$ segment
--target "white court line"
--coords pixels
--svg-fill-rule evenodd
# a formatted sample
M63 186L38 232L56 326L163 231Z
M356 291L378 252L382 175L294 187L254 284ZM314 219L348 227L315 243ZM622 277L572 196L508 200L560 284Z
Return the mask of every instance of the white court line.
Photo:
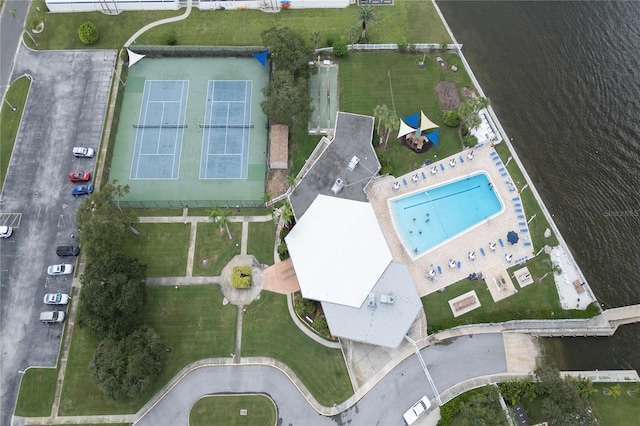
M135 175L133 178L130 173L130 179L137 179L139 174L140 157L144 138L144 129L143 127L141 133L139 128L137 129L136 136L136 145L138 141L138 136L140 136L138 150L137 162L135 161L136 157L135 146L134 149L134 154L132 160L132 172L135 163ZM143 114L145 121L147 114L148 110L148 106L150 95L150 82L145 80L145 87L143 93L143 103L140 111L138 123L142 122ZM145 95L147 96L145 101Z
M182 89L180 102L179 117L183 126L186 122L186 111L188 103L188 92L190 81L186 80L182 82ZM184 141L184 136L185 128L179 129L176 135L176 139L179 132L180 134L180 149L177 155L177 169L175 177L173 171L175 168L175 164L176 158L174 158L174 164L172 170L172 175L173 179L179 179L180 173L180 169L182 148L182 144ZM176 148L177 150L177 143Z

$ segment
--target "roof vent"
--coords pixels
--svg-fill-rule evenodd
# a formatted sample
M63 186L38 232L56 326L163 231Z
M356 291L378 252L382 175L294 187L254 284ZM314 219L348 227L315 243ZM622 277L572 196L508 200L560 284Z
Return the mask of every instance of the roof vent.
M389 305L394 304L395 300L395 297L393 293L389 293L387 294L382 294L380 297L380 302L384 304L388 304Z
M353 156L348 166L348 170L353 171L354 171L358 164L359 164L360 160L357 156Z
M342 189L344 185L344 181L340 178L337 178L331 190L334 194L335 195L337 195Z
M371 292L373 293L369 293L367 300L367 305L372 308L376 308L376 297L375 293Z

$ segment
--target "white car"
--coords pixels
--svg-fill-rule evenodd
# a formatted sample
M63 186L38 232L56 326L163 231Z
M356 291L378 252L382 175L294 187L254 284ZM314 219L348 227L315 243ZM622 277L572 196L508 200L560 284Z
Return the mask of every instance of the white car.
M76 157L88 158L92 158L95 154L94 149L86 147L74 147L73 150L73 155Z
M63 322L65 318L65 312L63 311L50 311L46 312L42 312L40 315L40 321L44 323L56 323Z
M0 226L0 238L9 238L12 234L13 229L9 226Z
M431 404L427 396L423 396L420 400L409 409L403 416L405 421L408 426L412 424L430 408Z
M50 305L65 305L69 303L70 298L68 294L58 293L49 293L44 296L44 303Z
M74 268L72 264L58 264L56 265L50 265L47 270L48 275L56 276L61 275L68 275L73 273L73 268Z

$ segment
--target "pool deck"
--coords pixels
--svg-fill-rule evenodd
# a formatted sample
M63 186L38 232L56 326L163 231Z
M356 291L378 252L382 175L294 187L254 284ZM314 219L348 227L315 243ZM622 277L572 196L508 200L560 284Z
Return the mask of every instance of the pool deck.
M504 268L504 277L508 276L506 270L525 258L530 259L534 256L533 247L530 243L527 221L529 219L520 202L517 188L520 184L513 184L509 175L505 175L506 167L496 158L497 154L492 147L485 145L473 150L473 159L469 160L465 151L443 159L399 177L387 176L377 179L367 188L367 195L376 215L395 262L403 263L407 265L420 297L424 296L461 280L474 273ZM502 211L462 234L414 259L407 251L396 232L392 219L388 199L428 189L477 172L483 172L488 175L504 207ZM514 246L506 241L508 231L516 231L520 239ZM475 252L475 260L470 260L468 256L469 252ZM430 278L428 274L432 270L436 271L435 278ZM495 251L491 250L489 246L491 242L496 243ZM450 160L455 158L455 166L450 166ZM399 182L399 189L394 189L394 182ZM431 168L436 167L437 172L432 175ZM419 178L416 182L411 178L417 174ZM450 268L450 259L457 265ZM507 254L511 256L511 263L506 260ZM505 246L499 243L500 238ZM527 232L520 231L527 228Z

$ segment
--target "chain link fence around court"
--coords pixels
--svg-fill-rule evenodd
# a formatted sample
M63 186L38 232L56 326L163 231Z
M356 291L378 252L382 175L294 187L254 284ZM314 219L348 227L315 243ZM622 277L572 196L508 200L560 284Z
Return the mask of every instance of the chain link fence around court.
M448 44L426 43L415 43L413 44L406 44L405 48L406 48L405 52L410 53L416 52L425 53L434 53L438 51L446 52L447 51L458 51L462 48L463 44ZM384 50L399 51L398 44L349 44L347 47L349 51L369 51ZM316 53L325 52L332 52L334 47L327 47L325 48L320 48L315 50Z
M261 208L265 207L264 201L254 200L160 200L138 201L132 201L120 200L119 204L122 208L133 209L140 209L144 208L157 209L171 209L194 208L213 208L217 207L224 208Z
M190 57L188 58L209 57L244 57L249 58L254 54L264 52L267 48L263 46L156 46L136 45L129 48L133 52L152 58L158 58L160 57L169 58Z

